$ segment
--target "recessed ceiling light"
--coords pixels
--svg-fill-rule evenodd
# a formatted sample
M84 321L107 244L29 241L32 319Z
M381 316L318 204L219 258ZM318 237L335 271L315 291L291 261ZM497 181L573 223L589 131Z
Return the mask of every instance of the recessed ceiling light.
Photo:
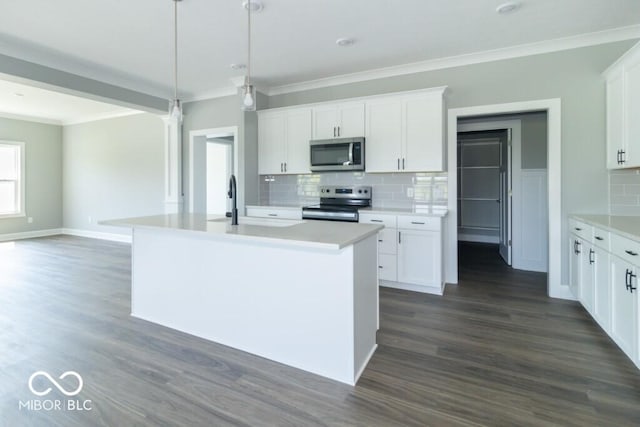
M244 64L238 64L234 63L230 65L230 68L234 70L242 70L246 68L246 65Z
M22 93L14 93L15 96L20 97L24 97L24 94Z
M521 6L519 2L507 2L500 5L496 8L496 12L500 14L507 14L515 11L521 7L519 6Z
M252 1L245 0L242 5L244 9L247 9L250 4L251 10L254 13L262 11L263 7L263 5L261 1L257 0L250 0Z
M352 38L340 38L336 40L336 43L338 46L345 47L353 45L355 42L356 41Z

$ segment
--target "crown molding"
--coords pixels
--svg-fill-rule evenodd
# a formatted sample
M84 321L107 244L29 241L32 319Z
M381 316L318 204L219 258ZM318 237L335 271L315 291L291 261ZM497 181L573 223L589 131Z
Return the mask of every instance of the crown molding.
M15 120L19 120L31 122L54 125L62 126L63 124L60 120L50 119L40 117L25 115L15 114L3 112L0 112L0 118L3 118Z
M237 88L234 86L230 86L228 87L222 87L209 91L200 93L193 96L189 98L183 100L184 103L188 103L193 102L202 101L210 99L220 98L230 96L237 95Z
M269 96L314 89L410 74L481 63L560 51L620 41L640 38L640 25L629 26L557 39L547 40L539 42L492 50L436 59L364 71L297 83L272 87L264 92Z
M61 123L63 126L80 124L85 123L96 121L129 116L136 115L145 113L143 111L135 110L128 110L126 111L112 112L78 117L71 120L62 121Z

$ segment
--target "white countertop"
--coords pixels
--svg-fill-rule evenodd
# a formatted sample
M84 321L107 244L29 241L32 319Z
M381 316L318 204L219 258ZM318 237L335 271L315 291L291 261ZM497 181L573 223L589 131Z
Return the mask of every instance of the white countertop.
M264 242L282 244L321 249L340 250L376 233L384 227L380 225L340 222L318 221L298 221L271 219L265 219L266 222L289 221L297 224L284 227L242 224L234 226L230 225L230 221L219 221L222 217L213 215L197 214L171 214L100 221L100 224L105 225L136 228L159 229L195 233L201 236L221 239L238 240L249 242Z
M246 205L246 208L250 208L269 209L269 208L287 210L301 210L302 206L294 204L287 204L271 205L265 204L267 205Z
M640 242L640 216L622 216L574 214L572 217L578 220L599 228L614 232L630 239Z

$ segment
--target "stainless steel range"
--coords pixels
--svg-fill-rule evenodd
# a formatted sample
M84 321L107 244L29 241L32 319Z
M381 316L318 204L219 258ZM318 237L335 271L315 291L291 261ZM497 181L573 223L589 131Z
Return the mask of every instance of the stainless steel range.
M311 219L341 221L356 222L359 220L358 209L364 207L369 207L371 204L372 186L323 186L319 188L321 197L318 205L307 206L302 208L302 215L303 219Z

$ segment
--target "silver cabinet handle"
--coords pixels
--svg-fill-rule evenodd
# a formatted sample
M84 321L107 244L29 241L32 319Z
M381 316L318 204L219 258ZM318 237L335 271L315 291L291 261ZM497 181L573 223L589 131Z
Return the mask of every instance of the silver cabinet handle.
M405 158L402 158L402 168L404 171L405 167Z
M632 256L636 256L639 254L636 252L634 252L630 250L625 250L626 253Z
M336 128L334 125L333 130L333 135L334 137L338 136L336 134Z
M411 221L411 224L422 225L423 225L426 223L424 222Z
M599 236L595 236L595 239L599 241L605 240L603 238Z
M401 243L401 233L399 230L398 235L398 243Z
M577 231L582 231L582 228L577 227L573 228Z
M383 269L383 266L378 266L379 269Z
M397 161L397 169L400 170L400 158L398 158Z
M275 213L269 213L268 216L275 217L276 217L279 215Z
M384 221L376 219L372 219L369 221L374 222L382 223Z
M281 168L281 172L285 171L283 169L283 163L280 164Z
M287 164L285 161L284 166L284 172L287 172Z
M340 126L337 127L338 131L338 138L340 136L340 132L341 132Z

